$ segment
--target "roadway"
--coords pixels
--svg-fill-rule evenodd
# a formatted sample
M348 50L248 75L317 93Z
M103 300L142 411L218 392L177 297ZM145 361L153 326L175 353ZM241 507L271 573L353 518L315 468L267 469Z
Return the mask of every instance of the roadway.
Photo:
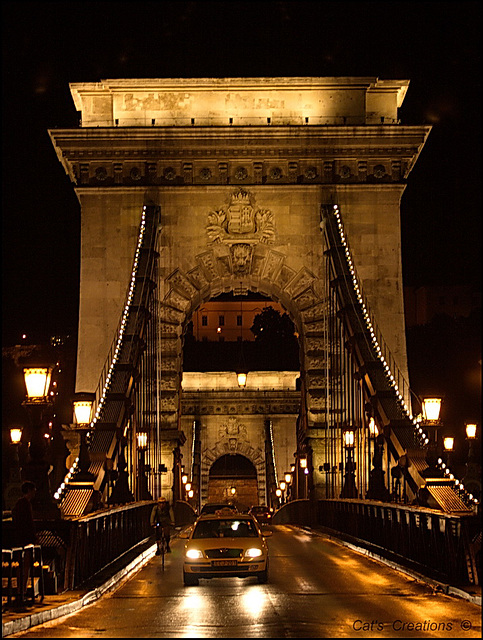
M156 556L117 589L75 613L10 636L40 638L272 638L343 638L389 637L428 638L481 637L481 606L447 594L344 546L326 536L289 526L273 526L274 535L268 539L270 551L270 575L268 584L258 585L255 578L200 580L199 586L184 587L182 580L182 555L184 540L174 539L163 571L160 557Z

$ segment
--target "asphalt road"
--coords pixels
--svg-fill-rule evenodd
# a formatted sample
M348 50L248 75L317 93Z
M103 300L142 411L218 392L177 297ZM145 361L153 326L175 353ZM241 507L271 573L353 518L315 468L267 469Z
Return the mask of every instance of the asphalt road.
M393 638L462 638L481 637L481 607L464 600L436 592L432 588L323 536L316 536L289 526L277 526L269 539L270 555L270 575L268 584L259 585L255 578L200 580L199 586L184 587L182 580L182 555L184 540L174 540L163 571L160 557L155 557L141 570L116 590L79 612L9 637L55 638L305 638Z

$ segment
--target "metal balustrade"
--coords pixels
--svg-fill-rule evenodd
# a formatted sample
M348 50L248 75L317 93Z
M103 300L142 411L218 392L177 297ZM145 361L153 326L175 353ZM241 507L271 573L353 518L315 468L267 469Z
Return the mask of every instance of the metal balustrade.
M474 584L479 584L478 565L476 558L476 549L472 542L480 527L479 518L475 515L453 515L419 507L396 505L389 503L371 503L361 500L337 500L326 499L317 501L317 524L336 532L348 541L352 541L367 547L379 555L419 572L424 575L456 585L470 582Z
M150 524L150 515L154 502L149 501L122 506L86 516L71 521L70 541L67 553L64 581L64 590L77 588L132 548L150 536L152 532Z
M42 550L40 545L29 544L24 547L14 547L10 549L2 549L2 604L9 606L14 602L18 604L23 604L27 601L35 602L38 596L40 602L42 602L45 594L44 583L44 568L42 557ZM28 575L26 585L26 591L24 592L23 588L26 572Z

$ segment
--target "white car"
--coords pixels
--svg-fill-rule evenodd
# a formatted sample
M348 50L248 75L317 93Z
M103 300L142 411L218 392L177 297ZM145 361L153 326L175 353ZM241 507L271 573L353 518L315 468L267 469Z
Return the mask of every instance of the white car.
M256 577L259 583L265 583L268 579L268 547L265 537L272 535L272 531L262 531L257 521L250 515L233 513L225 508L213 515L200 516L192 527L179 536L188 538L184 549L183 581L185 585L198 585L200 578L231 577Z

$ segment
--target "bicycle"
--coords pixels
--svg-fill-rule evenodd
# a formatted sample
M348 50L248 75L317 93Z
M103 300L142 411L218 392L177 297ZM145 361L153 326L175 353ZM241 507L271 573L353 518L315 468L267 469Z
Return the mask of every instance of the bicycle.
M162 568L164 571L165 561L165 556L167 552L168 545L166 536L165 529L160 523L156 523L156 528L161 526L161 537L158 539L157 537L157 550L156 555L161 555L161 560Z

